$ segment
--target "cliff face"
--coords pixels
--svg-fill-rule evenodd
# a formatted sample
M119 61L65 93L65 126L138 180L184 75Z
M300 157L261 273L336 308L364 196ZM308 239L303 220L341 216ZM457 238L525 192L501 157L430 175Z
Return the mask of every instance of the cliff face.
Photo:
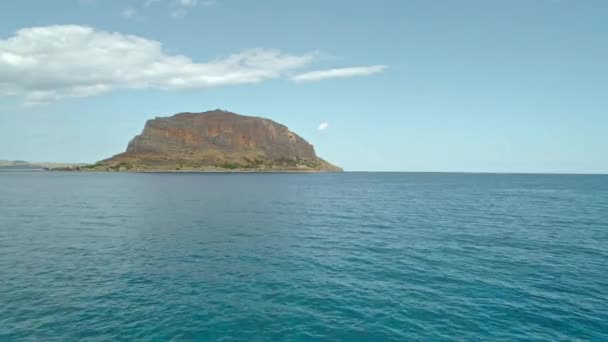
M126 152L100 162L95 165L96 169L145 171L150 170L184 171L227 170L260 171L327 171L338 172L342 170L316 156L313 146L285 126L268 119L241 115L219 110L200 113L181 113L170 117L153 119L147 122L142 133L134 138L128 145Z

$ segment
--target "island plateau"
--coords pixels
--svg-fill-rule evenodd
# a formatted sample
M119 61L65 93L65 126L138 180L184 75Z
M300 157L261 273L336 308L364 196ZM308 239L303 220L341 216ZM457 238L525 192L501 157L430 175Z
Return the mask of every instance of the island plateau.
M102 171L130 171L134 172L167 171L193 172L216 171L340 172L342 169L318 157L313 146L286 126L265 118L241 115L223 110L214 110L200 113L181 113L168 117L159 117L147 121L142 132L130 141L126 151L92 165L79 168L83 170Z

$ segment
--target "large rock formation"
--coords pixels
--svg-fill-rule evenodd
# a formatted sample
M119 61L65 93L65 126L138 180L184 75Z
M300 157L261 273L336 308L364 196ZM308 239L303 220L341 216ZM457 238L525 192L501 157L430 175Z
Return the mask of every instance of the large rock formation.
M224 171L228 170L249 171L325 171L338 172L342 170L316 156L313 146L285 126L268 119L241 115L220 110L201 113L181 113L170 117L156 118L147 122L142 133L134 138L128 145L126 152L100 162L90 168L97 170L162 171Z

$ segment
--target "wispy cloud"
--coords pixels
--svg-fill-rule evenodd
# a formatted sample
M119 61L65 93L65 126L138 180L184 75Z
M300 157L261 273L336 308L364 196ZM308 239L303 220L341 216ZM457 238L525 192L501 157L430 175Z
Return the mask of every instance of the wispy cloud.
M97 3L97 0L78 0L78 3L83 6L86 6L93 5Z
M179 8L171 11L170 16L173 18L179 19L183 18L188 14L188 10L187 10L183 8Z
M177 18L177 19L185 17L189 12L192 9L198 6L199 4L198 0L173 0L171 4L172 9L170 14L172 18ZM211 1L204 1L205 4Z
M315 82L327 79L336 78L342 78L358 76L365 76L383 72L388 67L385 65L374 65L372 66L363 66L343 68L338 68L314 71L297 74L290 79L295 82Z
M216 0L202 0L204 1L196 0L145 0L143 3L143 7L146 8L150 7L158 3L164 3L169 9L169 16L176 19L180 19L185 17L190 11L199 6L210 7L216 5Z
M247 50L205 62L196 62L187 56L170 54L164 51L160 42L136 36L98 30L86 26L66 25L27 28L17 31L15 35L0 42L0 96L22 96L27 104L39 104L72 97L87 97L117 89L146 89L151 88L167 90L192 89L229 85L257 83L286 76L316 60L317 54L313 52L299 55L287 54L275 49L260 48Z
M329 123L325 122L323 122L319 124L317 128L318 131L323 131L325 130L329 127Z
M121 16L126 19L132 19L136 17L138 12L137 11L135 8L131 7L126 7L128 8L123 9L121 13Z
M146 6L146 8L151 6L161 1L162 0L146 0L143 5L145 8Z
M198 0L175 0L172 2L176 5L186 7L194 7L198 4Z

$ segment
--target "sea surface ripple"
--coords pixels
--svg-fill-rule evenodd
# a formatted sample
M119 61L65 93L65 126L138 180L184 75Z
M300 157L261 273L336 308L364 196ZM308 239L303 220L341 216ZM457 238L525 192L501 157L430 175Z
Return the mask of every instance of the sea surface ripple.
M109 340L179 341L196 340L241 341L268 341L545 340L608 340L608 176L397 173L292 174L148 174L0 172L0 341Z

